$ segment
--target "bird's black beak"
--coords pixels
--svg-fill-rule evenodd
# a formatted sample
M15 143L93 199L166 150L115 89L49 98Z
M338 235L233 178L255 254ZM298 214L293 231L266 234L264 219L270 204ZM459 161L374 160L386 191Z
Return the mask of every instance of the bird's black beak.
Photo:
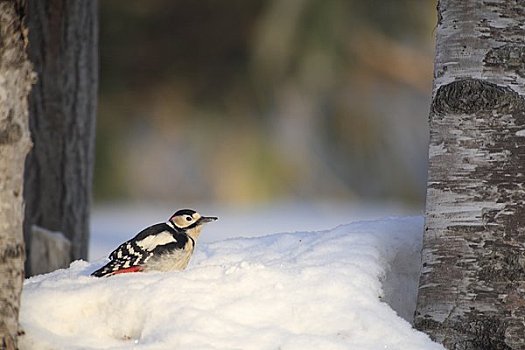
M210 222L215 221L219 218L217 217L206 217L202 216L199 220L199 222L203 224L206 223Z

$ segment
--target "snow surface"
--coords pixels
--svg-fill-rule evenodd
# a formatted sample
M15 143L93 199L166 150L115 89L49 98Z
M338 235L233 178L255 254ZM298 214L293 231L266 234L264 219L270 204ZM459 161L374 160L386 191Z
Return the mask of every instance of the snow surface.
M283 200L269 204L234 206L200 203L190 207L198 210L201 214L209 216L218 216L219 220L206 227L199 238L199 242L208 243L232 238L245 237L259 237L279 232L318 231L359 220L377 219L394 215L399 216L411 216L421 214L398 203L382 203L314 202L300 202ZM89 251L89 261L95 260L106 257L116 246L130 238L144 228L154 223L166 221L176 210L185 207L164 203L147 203L125 204L115 203L96 206L92 213L91 226L91 237Z
M262 237L238 238L215 242L200 242L187 270L181 272L124 274L106 278L89 277L90 273L103 264L104 260L93 262L75 261L69 268L26 279L23 292L20 319L25 335L20 338L20 349L283 349L365 349L442 350L442 346L431 341L426 335L415 330L388 305L385 300L407 314L413 311L417 278L417 269L423 222L421 217L406 217L351 223L328 231L275 234Z

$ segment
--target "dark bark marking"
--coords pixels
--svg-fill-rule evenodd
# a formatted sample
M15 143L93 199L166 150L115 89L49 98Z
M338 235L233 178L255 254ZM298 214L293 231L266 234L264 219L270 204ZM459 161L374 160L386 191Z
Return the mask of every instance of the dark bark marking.
M439 116L443 116L447 114L475 114L484 112L486 113L496 109L500 111L511 113L517 109L523 109L525 105L525 101L512 89L478 79L469 79L458 80L442 86L437 91L432 103L431 110L432 114Z
M491 25L490 20L485 19L480 22L480 27L483 34L481 38L498 41L504 43L508 43L523 44L525 35L525 29L518 25L508 25L504 27ZM523 9L523 5L522 0L506 0L504 1L486 1L482 4L487 7L487 10L496 14L503 19L512 19L517 23L521 23L525 21L525 12Z
M479 313L474 310L472 314L461 322L454 322L448 321L441 323L435 321L427 317L418 321L418 328L423 329L430 329L446 331L448 329L452 329L461 334L467 335L461 341L450 343L445 342L443 345L450 349L461 350L511 350L512 348L505 343L505 331L508 327L506 322L496 317L487 317L483 318ZM435 341L437 340L430 334L431 339Z
M22 257L25 252L25 248L22 244L18 244L12 245L12 244L5 247L5 250L0 251L0 264L5 264L7 260L16 259Z
M525 271L522 258L514 252L505 253L497 246L500 242L489 242L485 245L489 253L480 261L480 271L477 276L483 281L491 281L494 283L507 283L511 284L515 281L521 281L525 280Z
M13 121L13 110L10 110L8 115L6 119L0 122L0 145L11 144L18 142L22 136L22 129L20 125Z
M515 72L519 77L525 78L525 46L522 45L506 44L505 45L489 50L484 58L484 62L486 66L491 67L495 67L502 68L508 71Z
M510 350L511 348L504 342L505 336L505 331L507 327L504 321L496 317L480 317L477 315L466 322L457 323L454 328L464 333L472 335L470 339L466 339L464 343L455 344L457 349L467 349L490 350Z

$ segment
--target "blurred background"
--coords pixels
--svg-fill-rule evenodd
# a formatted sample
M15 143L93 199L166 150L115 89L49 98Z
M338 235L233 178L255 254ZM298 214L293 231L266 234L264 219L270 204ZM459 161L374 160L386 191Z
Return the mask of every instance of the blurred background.
M164 207L163 215L179 207L202 205L212 208L276 207L286 210L281 203L295 203L299 207L312 203L331 203L336 209L351 205L353 209L369 205L392 208L392 215L405 210L421 212L424 205L428 133L427 126L432 78L436 0L149 0L100 1L100 90L95 173L95 231L101 214L116 206L151 208Z

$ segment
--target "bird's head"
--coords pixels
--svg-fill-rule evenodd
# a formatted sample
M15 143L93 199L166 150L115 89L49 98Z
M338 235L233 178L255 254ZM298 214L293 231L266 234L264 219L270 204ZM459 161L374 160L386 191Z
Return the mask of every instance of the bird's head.
M209 217L203 216L197 212L191 209L182 209L174 213L169 220L176 228L184 231L188 234L193 238L196 239L200 233L202 226L206 223L217 220L217 217Z

